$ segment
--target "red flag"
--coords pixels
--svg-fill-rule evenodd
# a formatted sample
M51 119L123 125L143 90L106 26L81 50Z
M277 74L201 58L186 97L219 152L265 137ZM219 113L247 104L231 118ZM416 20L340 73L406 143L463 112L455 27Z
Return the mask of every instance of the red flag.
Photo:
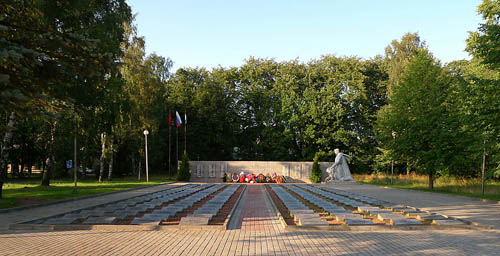
M169 126L171 126L172 120L171 114L169 111Z

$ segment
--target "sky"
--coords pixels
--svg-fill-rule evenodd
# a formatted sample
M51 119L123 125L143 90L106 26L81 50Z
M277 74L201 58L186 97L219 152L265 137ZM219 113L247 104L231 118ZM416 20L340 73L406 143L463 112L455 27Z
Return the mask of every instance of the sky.
M468 31L475 31L482 20L477 13L477 7L482 0L310 0L197 0L127 0L137 18L138 34L146 38L146 50L148 54L155 52L160 55L172 59L174 63L174 70L184 67L203 67L210 69L220 66L227 68L240 66L251 56L258 58L273 58L277 61L286 61L298 58L302 62L318 59L323 55L354 56L367 59L384 54L384 49L393 40L399 40L406 33L418 32L421 38L425 40L431 52L444 63L460 59L471 59L465 50Z

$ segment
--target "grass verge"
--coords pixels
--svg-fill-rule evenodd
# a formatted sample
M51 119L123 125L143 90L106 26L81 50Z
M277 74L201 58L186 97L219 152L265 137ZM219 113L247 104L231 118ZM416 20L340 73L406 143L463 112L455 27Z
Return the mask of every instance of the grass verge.
M10 183L5 183L3 187L3 199L0 199L0 209L51 202L60 200L80 197L130 189L134 188L154 185L164 183L172 180L165 177L151 177L148 183L144 180L139 181L135 178L117 178L112 181L105 181L101 183L94 179L79 180L77 186L77 192L73 194L74 184L73 180L67 179L51 180L51 187L42 187L39 180L26 180L18 181L14 180Z
M434 185L434 190L428 189L428 176L412 174L408 176L406 175L395 175L393 181L392 185L390 181L390 176L384 175L369 175L355 174L353 176L355 180L361 183L385 186L389 187L405 189L412 189L416 190L441 193L471 197L482 198L492 200L500 201L500 183L489 180L485 183L485 195L481 196L481 179L461 179L450 177L441 177L435 180Z

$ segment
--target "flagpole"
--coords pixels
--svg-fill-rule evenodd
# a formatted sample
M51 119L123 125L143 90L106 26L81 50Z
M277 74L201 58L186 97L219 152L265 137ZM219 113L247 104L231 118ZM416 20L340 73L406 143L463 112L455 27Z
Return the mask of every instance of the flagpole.
M185 150L183 151L187 152L187 115L185 111L185 126L184 124L185 128L185 132L184 134L185 144L184 142L185 146Z
M176 124L176 173L178 170L178 127Z
M171 176L171 114L169 111L169 133L168 144L169 142L168 150L169 154L168 161L168 173L170 178Z

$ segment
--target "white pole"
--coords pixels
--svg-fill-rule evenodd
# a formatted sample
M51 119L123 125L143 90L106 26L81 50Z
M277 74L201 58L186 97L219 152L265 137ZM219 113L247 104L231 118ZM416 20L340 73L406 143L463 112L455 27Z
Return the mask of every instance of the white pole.
M77 121L76 110L74 106L73 105L74 115L74 155L74 186L73 193L76 193L77 191L77 170L78 166L77 161ZM83 171L85 171L84 169Z
M144 131L145 137L145 145L146 161L146 181L149 182L148 175L148 154L147 139L147 135L150 133L146 130Z

